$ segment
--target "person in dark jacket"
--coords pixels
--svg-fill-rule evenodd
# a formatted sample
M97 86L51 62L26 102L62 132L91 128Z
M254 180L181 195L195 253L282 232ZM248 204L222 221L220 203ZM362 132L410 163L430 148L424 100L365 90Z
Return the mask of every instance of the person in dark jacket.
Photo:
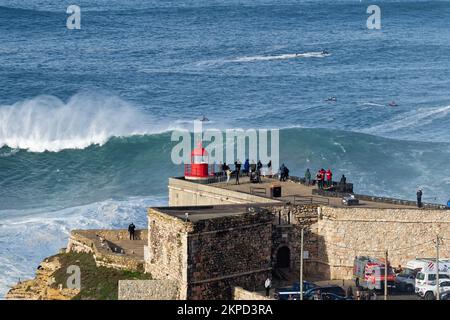
M238 159L235 163L236 179L236 184L240 184L239 179L241 168L241 163Z
M258 170L260 175L261 174L261 170L263 166L260 160L258 160L257 165L257 172Z
M134 224L135 223L131 223L128 227L129 236L130 240L135 240L135 228L136 228Z
M316 177L318 189L322 190L323 188L323 182L324 178L320 170L317 173Z
M244 168L243 172L248 175L250 168L250 164L249 159L246 159L244 164Z
M423 193L421 189L419 189L416 194L417 196L417 204L418 208L421 208L422 206L422 197Z

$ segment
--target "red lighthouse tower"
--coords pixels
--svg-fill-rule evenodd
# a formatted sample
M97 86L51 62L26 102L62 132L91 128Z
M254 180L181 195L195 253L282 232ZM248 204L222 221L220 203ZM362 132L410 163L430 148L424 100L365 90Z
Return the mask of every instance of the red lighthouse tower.
M201 144L191 152L191 164L185 164L185 179L190 180L195 180L200 181L209 179L209 168L208 159L209 159L207 151L203 148Z

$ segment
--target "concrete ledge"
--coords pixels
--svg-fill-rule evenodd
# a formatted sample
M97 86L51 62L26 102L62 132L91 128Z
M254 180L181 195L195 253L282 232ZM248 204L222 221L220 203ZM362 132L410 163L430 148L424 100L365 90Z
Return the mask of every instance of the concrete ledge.
M233 287L233 300L274 300L273 298L267 297L262 295L257 292L254 292L246 290L241 287Z

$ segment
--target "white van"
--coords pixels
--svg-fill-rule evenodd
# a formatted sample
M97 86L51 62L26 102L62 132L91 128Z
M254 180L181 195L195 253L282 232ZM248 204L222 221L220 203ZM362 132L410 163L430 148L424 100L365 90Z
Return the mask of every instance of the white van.
M417 273L415 281L415 292L420 296L426 299L435 299L435 295L437 291L436 280L436 265L434 261L429 261L429 263L421 269L421 271ZM450 259L443 259L439 261L439 280L440 286L444 282L445 286L440 288L440 292L443 290L447 290L447 285L450 280Z

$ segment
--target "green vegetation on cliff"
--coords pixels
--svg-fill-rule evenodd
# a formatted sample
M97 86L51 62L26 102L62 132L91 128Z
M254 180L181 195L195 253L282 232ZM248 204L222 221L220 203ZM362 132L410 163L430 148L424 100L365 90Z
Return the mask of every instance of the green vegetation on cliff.
M67 273L67 268L72 265L80 266L81 276L81 291L72 299L91 300L118 300L118 280L146 280L151 279L151 275L140 272L121 270L103 267L97 267L92 254L71 252L69 253L62 253L57 255L62 267L55 271L53 275L55 279L54 287L58 287L61 283L64 289L67 287L67 279L71 275Z

